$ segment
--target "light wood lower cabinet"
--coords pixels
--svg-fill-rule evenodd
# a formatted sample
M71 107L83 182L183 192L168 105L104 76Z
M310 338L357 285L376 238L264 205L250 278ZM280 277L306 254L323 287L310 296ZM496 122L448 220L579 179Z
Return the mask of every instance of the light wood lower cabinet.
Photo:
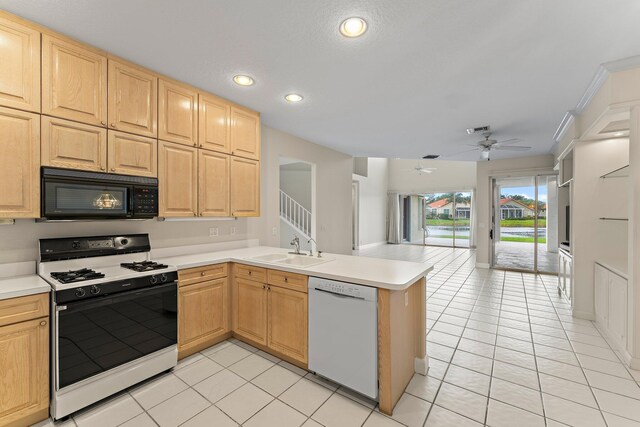
M158 159L159 201L159 217L197 217L198 181L198 150L192 147L163 141L159 141Z
M48 305L44 305L44 313L28 308L24 315L36 313L47 316L0 326L0 425L31 425L48 417L49 393L49 328ZM24 308L19 297L8 300L4 300L0 306L0 317L8 318ZM41 295L35 298L42 298L48 300L48 295ZM25 307L31 307L31 301Z
M306 291L293 290L278 286L240 277L234 272L232 294L233 330L234 334L266 347L281 355L305 365L308 361L308 297ZM246 268L242 265L236 263L233 270L254 271L256 267ZM256 274L254 279L263 275ZM274 270L268 270L269 274Z
M0 218L35 218L40 216L40 182L39 178L40 154L40 116L36 114L0 107Z
M234 333L260 344L267 345L267 305L266 284L240 278L234 278L233 283L233 327Z
M42 139L41 143L42 151L42 165L63 168L93 171L107 171L107 129L66 120L46 116L42 116Z
M267 289L268 301L268 335L267 346L279 352L295 359L305 364L308 362L307 351L308 344L307 340L308 330L308 297L307 293L292 290L269 285Z
M628 321L627 317L628 309L628 280L603 265L596 262L594 272L594 286L595 314L596 322L614 349L619 350L627 351L627 339Z
M110 173L124 174L129 175L152 177L157 177L157 140L150 138L110 130L108 133L108 169Z

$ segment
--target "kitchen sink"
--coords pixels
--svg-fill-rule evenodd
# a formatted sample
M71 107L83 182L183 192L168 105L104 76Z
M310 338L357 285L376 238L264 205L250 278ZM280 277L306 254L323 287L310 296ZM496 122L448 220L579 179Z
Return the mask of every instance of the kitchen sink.
M248 258L252 260L277 264L293 266L302 268L309 267L332 261L332 259L326 258L311 257L307 255L301 255L279 253L275 254L270 254Z

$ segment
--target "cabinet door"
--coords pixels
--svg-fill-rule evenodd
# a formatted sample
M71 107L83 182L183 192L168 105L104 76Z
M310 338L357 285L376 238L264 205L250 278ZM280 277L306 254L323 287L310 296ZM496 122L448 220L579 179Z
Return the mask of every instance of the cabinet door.
M159 82L159 139L191 146L197 146L198 118L198 111L197 92L192 88L160 79Z
M627 280L615 274L611 273L609 275L608 326L609 331L622 347L626 349L627 312Z
M42 113L49 115L68 119L99 126L107 126L107 58L98 51L45 34L42 38Z
M608 329L608 311L609 307L608 305L609 277L608 270L607 270L598 264L595 264L594 281L594 292L595 312L596 322Z
M307 363L307 355L308 307L307 293L295 291L274 286L268 286L268 346L272 349L291 357L303 363Z
M150 138L109 130L108 133L108 166L109 172L121 174L151 177L157 177L157 140Z
M47 166L94 171L106 171L107 161L107 129L50 117L42 116L42 165Z
M258 161L232 156L230 170L230 197L231 215L241 217L260 216L260 165Z
M229 155L203 150L199 150L199 163L198 168L199 174L198 191L199 197L198 208L200 216L219 216L226 217L230 216L229 182L230 166L230 162Z
M1 380L0 395L0 425L12 424L23 425L25 417L33 416L40 412L43 420L48 415L49 395L49 332L48 319L47 317L0 327L0 363Z
M214 96L200 93L198 102L199 110L199 133L198 137L199 143L199 147L224 153L230 153L230 105L223 100Z
M4 18L0 18L0 65L0 105L35 112L40 112L40 33L32 29Z
M254 159L260 159L260 116L256 113L236 107L231 107L231 151L233 155Z
M229 332L228 309L228 278L222 278L180 287L179 292L179 310L178 347L179 353L212 340Z
M39 175L40 161L40 115L0 107L0 217L9 218L34 218L39 217L40 185Z
M238 278L234 278L233 303L233 325L235 333L262 345L267 345L267 309L266 286L265 284Z
M158 79L156 75L125 63L110 59L109 63L108 106L109 128L150 137L157 137L157 85Z
M190 217L197 216L197 165L198 157L196 148L160 141L158 153L159 158L158 165L159 191L159 217Z

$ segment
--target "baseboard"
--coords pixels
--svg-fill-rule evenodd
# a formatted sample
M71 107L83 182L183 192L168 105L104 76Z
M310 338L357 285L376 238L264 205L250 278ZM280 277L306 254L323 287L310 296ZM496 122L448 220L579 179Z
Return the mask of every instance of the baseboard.
M356 248L356 250L360 250L367 249L379 246L383 246L387 244L387 242L385 241L379 241L381 242L377 242L364 245L361 245Z
M424 376L428 374L427 373L429 368L429 360L428 356L423 357L425 358L420 358L416 357L414 361L414 372Z
M476 268L490 269L490 264L488 263L482 263L476 262Z
M589 312L585 311L577 310L574 308L572 308L572 316L579 319L594 321L595 320L595 316L593 312Z
M605 340L618 356L622 359L623 363L632 369L640 369L640 358L635 358L631 356L627 349L621 346L619 342L614 339L606 329L596 322L593 324Z

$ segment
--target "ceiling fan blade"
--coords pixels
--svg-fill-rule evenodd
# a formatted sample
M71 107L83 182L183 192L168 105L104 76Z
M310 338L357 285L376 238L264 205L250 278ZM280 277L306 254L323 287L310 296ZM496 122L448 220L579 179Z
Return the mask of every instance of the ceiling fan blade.
M512 138L506 140L498 141L498 143L493 145L500 145L516 143L522 142L523 141L519 138Z
M527 151L531 149L533 147L523 146L499 146L497 147L496 147L491 148L497 150L512 151Z

